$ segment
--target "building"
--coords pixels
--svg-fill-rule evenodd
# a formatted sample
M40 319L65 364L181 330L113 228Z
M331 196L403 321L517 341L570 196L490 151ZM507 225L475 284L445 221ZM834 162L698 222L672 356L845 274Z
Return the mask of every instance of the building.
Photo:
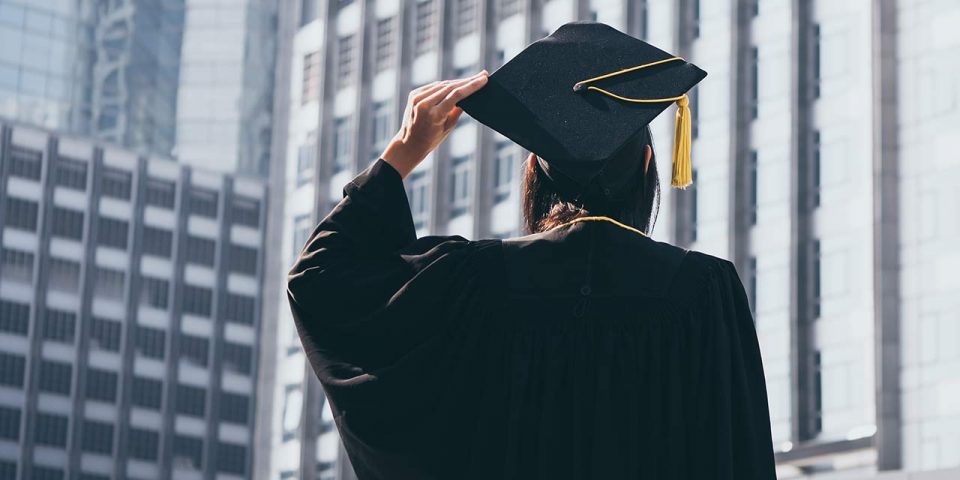
M692 60L710 73L693 92L695 186L683 191L666 188L655 237L733 260L749 292L764 357L780 478L877 478L879 471L910 473L912 478L955 478L960 463L960 283L952 273L960 266L960 221L951 207L958 201L960 108L956 100L960 74L960 36L952 27L960 17L960 6L945 0L679 0L302 0L293 33L288 122L283 252L288 267L317 221L340 199L342 186L377 157L396 130L409 90L429 82L496 68L530 43L575 18L600 20ZM471 238L520 235L518 182L524 151L465 117L445 143L404 181L419 233L458 234ZM271 479L350 477L320 390L304 358L287 307L281 302L278 330L278 368ZM666 114L652 125L662 159L672 139L672 120Z
M0 4L0 116L64 133L87 136L147 154L170 155L175 145L177 128L176 106L184 16L184 0L52 2L35 2L24 0L2 0Z
M186 14L183 35L178 95L176 103L177 131L176 157L180 162L220 171L268 177L270 163L275 63L276 59L278 2L267 0L245 0L237 2L211 2L207 0L185 0Z
M0 129L0 479L218 478L252 478L260 320L268 191L265 181L191 168L167 159L5 122Z

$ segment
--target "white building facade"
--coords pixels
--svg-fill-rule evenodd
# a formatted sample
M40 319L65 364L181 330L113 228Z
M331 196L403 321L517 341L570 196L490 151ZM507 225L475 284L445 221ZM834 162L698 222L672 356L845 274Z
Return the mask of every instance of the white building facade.
M960 129L960 34L950 27L960 18L960 5L946 0L678 0L303 0L295 17L291 59L283 249L287 268L318 220L341 198L341 187L379 155L396 130L409 90L432 81L496 69L531 42L576 19L602 21L697 63L710 74L693 92L695 186L684 191L665 190L655 237L732 260L737 266L753 305L765 366L780 478L874 478L882 471L933 479L960 475L960 445L960 287L960 219L957 215ZM465 116L445 143L405 180L418 232L479 238L521 235L518 185L526 152ZM303 355L287 307L281 302L278 320L278 363L270 478L351 478L321 392ZM672 138L672 119L665 115L652 124L662 166Z

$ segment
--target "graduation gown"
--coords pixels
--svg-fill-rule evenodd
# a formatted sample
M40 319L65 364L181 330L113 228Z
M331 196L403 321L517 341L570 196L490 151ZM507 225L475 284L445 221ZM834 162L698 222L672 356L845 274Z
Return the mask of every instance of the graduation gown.
M744 289L731 262L663 243L607 222L587 221L516 239L469 241L459 236L416 236L402 180L391 166L380 159L345 186L343 199L317 226L288 277L288 296L305 352L324 389L349 458L360 479L739 479L775 479L767 399L758 341Z

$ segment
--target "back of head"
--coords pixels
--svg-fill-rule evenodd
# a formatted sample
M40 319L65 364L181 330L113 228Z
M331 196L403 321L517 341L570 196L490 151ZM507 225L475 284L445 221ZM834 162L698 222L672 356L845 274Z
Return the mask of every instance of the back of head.
M653 151L649 126L642 129L635 140L626 144L610 161L620 160L639 164L626 186L621 200L609 201L582 192L578 194L559 188L543 169L535 153L531 153L526 163L522 185L522 212L527 233L539 233L579 217L601 215L609 217L651 235L655 223L660 201L660 186L655 156L651 153L649 167L645 168L644 163L647 145Z

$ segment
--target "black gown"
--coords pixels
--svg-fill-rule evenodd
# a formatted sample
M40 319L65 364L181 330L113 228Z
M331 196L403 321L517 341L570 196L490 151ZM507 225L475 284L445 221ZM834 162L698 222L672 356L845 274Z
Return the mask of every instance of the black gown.
M305 351L326 393L347 452L359 479L775 479L766 390L758 342L744 289L730 261L661 243L608 222L587 221L516 239L468 241L458 236L417 237L400 175L379 159L344 188L344 199L319 223L288 277L288 295Z

